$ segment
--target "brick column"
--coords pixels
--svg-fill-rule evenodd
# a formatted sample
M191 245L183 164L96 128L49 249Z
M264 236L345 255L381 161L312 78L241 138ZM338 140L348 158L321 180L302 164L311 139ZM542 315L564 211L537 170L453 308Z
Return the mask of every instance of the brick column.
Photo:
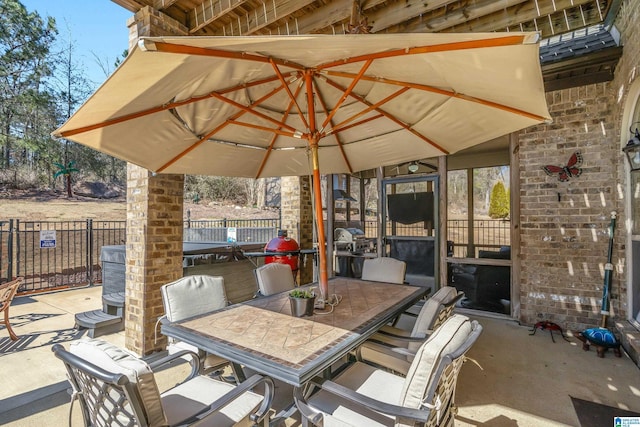
M162 174L154 176L147 170L129 163L127 169L127 217L125 343L128 348L141 355L145 355L164 348L167 342L161 338L154 344L154 329L157 320L164 312L160 291L160 286L182 277L183 194L184 184L184 175Z
M126 347L140 355L146 355L166 348L166 339L158 333L158 342L154 343L155 323L164 311L159 287L182 276L183 205L184 175L164 174L153 175L148 170L132 164L127 164L127 226L126 265L125 342ZM187 35L187 28L174 20L149 7L144 7L128 23L130 31L130 45L132 49L139 36L177 35Z
M312 204L311 185L311 180L309 176L304 176L300 177L283 177L281 181L281 213L282 229L288 230L288 236L296 240L302 249L309 249L313 247L314 224ZM303 284L309 283L313 281L313 263L309 257L305 266L301 262L298 283Z

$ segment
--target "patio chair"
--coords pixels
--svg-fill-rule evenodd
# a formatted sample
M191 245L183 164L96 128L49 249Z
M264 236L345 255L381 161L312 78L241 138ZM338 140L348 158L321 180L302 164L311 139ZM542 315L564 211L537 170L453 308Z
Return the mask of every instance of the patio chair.
M388 257L366 258L363 263L361 280L364 280L400 284L404 283L406 268L406 263L403 261Z
M12 328L10 323L9 310L11 303L23 281L23 277L19 277L12 281L0 285L0 312L4 312L4 318L3 322L9 334L10 339L14 341L18 340L18 336L14 332Z
M426 300L417 317L411 331L387 325L383 326L380 330L358 348L356 352L357 359L388 369L403 375L407 374L416 352L425 340L447 320L451 317L456 303L463 298L464 292L458 292L454 287L446 286L439 290L430 298Z
M171 322L175 322L223 308L228 305L224 285L224 278L220 276L194 275L184 277L173 282L161 286L161 293L165 311L165 315L159 319L159 323L165 318ZM169 343L167 349L170 354L184 350L192 351L199 355L203 372L219 371L229 364L227 360L199 349L189 344L169 338Z
M268 425L270 408L273 397L274 386L271 378L256 374L238 386L230 384L199 374L199 360L196 354L188 351L176 353L149 364L127 351L100 339L85 339L72 343L68 352L61 344L56 344L51 348L55 355L64 362L72 389L72 398L68 421L71 425L73 405L76 399L80 402L85 425L90 427L125 426L185 426L195 424L222 427L236 425L241 422ZM193 369L186 379L167 391L160 393L155 378L154 371L189 354ZM250 391L260 384L265 394Z
M476 341L482 330L482 326L462 315L454 315L432 334L417 352L406 377L402 377L361 362L356 362L332 380L313 380L308 389L298 388L294 390L294 399L303 419L303 425L345 426L452 426L456 412L454 398L458 374L465 359L465 354Z
M277 293L292 290L295 286L295 284L292 271L290 266L286 264L276 263L269 263L255 269L254 272L258 286L258 291L256 296L268 296Z

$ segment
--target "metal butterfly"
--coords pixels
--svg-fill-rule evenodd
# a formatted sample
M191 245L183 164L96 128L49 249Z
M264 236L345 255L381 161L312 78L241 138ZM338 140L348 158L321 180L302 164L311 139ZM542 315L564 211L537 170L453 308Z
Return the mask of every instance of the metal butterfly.
M582 166L583 159L580 152L576 152L570 157L566 166L562 167L551 165L544 166L543 169L547 175L552 176L557 176L560 182L564 182L568 181L572 177L578 177L582 174L582 169L578 166Z

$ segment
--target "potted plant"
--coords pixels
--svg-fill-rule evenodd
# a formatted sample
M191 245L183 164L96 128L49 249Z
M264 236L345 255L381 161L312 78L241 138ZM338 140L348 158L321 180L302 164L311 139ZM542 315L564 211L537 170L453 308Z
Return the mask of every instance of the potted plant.
M291 312L293 316L300 317L307 315L311 316L313 314L316 295L313 288L307 289L296 289L292 290L289 294L289 298L291 307Z

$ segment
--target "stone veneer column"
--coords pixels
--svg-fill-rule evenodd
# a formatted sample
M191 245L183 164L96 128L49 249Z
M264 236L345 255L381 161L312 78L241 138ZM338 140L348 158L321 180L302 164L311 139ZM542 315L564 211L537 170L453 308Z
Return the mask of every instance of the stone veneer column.
M313 247L314 224L312 204L311 185L311 179L308 175L299 177L283 177L281 181L281 213L282 229L288 230L288 236L296 240L302 249L309 249ZM313 281L313 264L312 260L309 256L305 265L302 264L303 258L301 258L301 262L298 283L303 284L309 283Z
M183 204L184 182L184 175L164 174L154 175L146 169L132 164L127 164L127 229L126 260L125 342L127 348L142 356L166 348L166 338L158 333L158 341L154 343L154 336L156 321L164 312L160 290L160 286L182 277ZM128 23L130 31L130 49L132 49L140 36L176 35L187 35L187 28L176 21L149 7L144 7Z

